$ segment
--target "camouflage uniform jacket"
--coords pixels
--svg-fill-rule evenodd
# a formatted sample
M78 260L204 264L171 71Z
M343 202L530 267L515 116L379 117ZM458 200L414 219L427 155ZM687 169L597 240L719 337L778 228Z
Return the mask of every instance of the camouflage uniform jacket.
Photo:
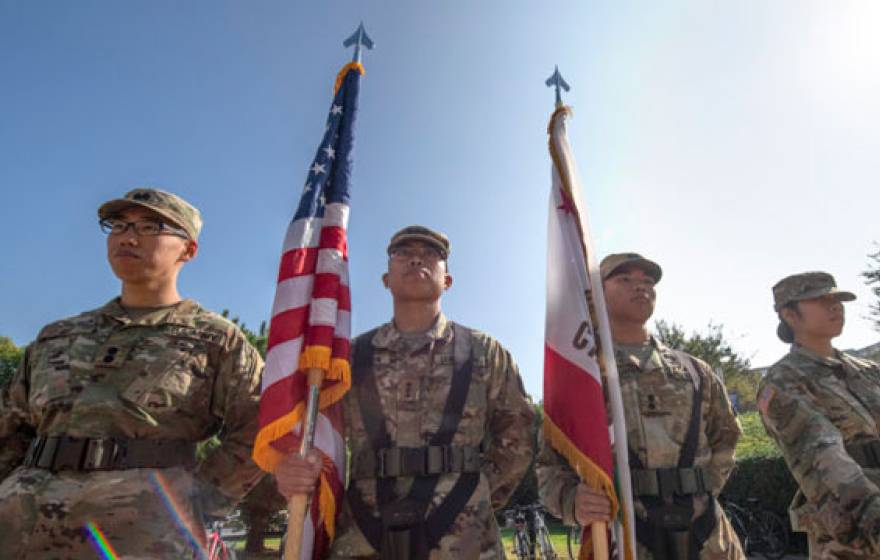
M778 444L799 488L792 504L792 522L795 527L810 533L811 545L831 538L844 553L871 552L867 557L880 556L880 469L862 468L848 453L845 446L878 439L880 420L880 365L835 350L833 357L823 358L796 344L789 353L771 367L758 387L758 403L767 432Z
M96 438L163 439L201 441L222 431L221 444L195 466L194 473L184 472L180 466L160 471L188 496L176 496L186 505L190 496L199 493L201 507L217 513L245 494L262 475L250 458L256 428L262 359L235 325L190 300L132 319L116 299L102 307L46 326L26 351L23 361L11 384L0 392L0 442L24 433ZM169 516L148 483L149 469L51 473L22 466L12 471L23 459L20 446L15 456L6 455L0 469L0 533L11 534L6 526L23 491L37 496L36 502L19 506L45 508L46 503L73 517L66 504L85 507L84 515L96 516L99 510L124 518L123 507L128 504L149 524L149 502ZM36 531L51 531L51 522L38 517ZM145 500L127 503L142 491L153 495L153 502ZM90 496L75 494L74 488L98 494L89 508ZM22 510L19 515L26 520L32 512ZM74 524L84 520L67 519Z
M635 356L616 349L615 353L621 387L629 448L637 454L645 469L676 468L691 420L695 381L679 355L652 337L653 351L643 364ZM702 468L708 476L712 495L718 497L734 465L734 450L741 431L723 384L704 361L694 359L696 374L702 379L702 397L701 420L694 466ZM564 459L543 438L536 468L540 496L544 505L567 525L575 525L574 498L579 478ZM729 523L716 502L716 516L718 523L702 550L700 558L745 558ZM703 495L694 498L695 515L704 512L709 500ZM651 553L639 543L637 557L643 560L651 559ZM636 515L645 518L647 514L644 505L636 498L635 505Z
M447 534L431 553L431 560L450 559L462 560L498 558L502 550L493 513L504 506L530 464L533 454L533 408L525 393L514 361L498 342L483 333L472 331L475 358L471 381L460 423L452 441L455 446L484 446L483 465L478 486ZM427 445L430 438L439 428L455 364L452 324L441 314L433 327L428 331L425 345L409 349L392 322L381 326L372 338L374 350L373 370L389 436L394 445L401 447L419 447ZM338 533L331 552L333 558L378 557L358 527L351 513L351 502L346 500L339 523ZM351 449L352 471L357 471L359 458L372 454L371 446L354 392L350 392L344 402L347 435ZM459 474L441 474L428 513L432 512L456 481ZM376 481L372 477L350 481L357 487L367 505L376 506ZM413 478L401 477L396 484L395 493L399 498L407 495Z

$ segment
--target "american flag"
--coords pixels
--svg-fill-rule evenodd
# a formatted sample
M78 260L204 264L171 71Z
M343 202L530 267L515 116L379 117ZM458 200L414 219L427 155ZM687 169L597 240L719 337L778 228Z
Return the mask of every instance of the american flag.
M554 449L564 456L583 481L594 489L605 492L613 504L614 514L622 513L612 533L612 557L631 560L635 549L632 502L627 455L627 444L622 402L598 266L591 246L575 163L567 138L565 122L571 110L563 105L555 111L548 126L550 151L553 161L553 177L548 220L547 299L545 332L544 389L544 435ZM581 560L592 556L591 534L587 532L582 540ZM607 391L612 425L608 424L605 401ZM619 497L615 487L615 477L621 492Z
M258 430L253 452L254 460L265 470L271 472L285 455L299 450L308 396L307 370L321 367L326 373L321 387L314 445L324 458L319 485L304 522L301 559L318 558L327 551L335 533L335 520L341 504L345 475L345 451L341 399L351 386L350 349L351 303L350 299L346 227L348 222L353 139L360 76L365 72L361 64L353 61L339 72L324 135L308 173L299 203L284 240L268 338L266 364L263 375Z

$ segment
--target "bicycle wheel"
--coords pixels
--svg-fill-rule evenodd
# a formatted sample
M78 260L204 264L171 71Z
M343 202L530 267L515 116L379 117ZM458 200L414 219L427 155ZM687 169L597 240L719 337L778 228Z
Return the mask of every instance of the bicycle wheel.
M740 541L744 553L748 556L751 551L751 540L744 521L738 512L733 507L724 506L724 512Z
M517 531L515 535L515 544L514 551L518 560L529 560L531 559L529 539L525 531Z
M557 560L557 556L553 548L549 533L545 526L539 530L537 537L539 547L543 560Z
M569 560L577 560L579 554L581 543L581 538L583 529L580 525L576 525L569 528L567 539L567 545Z
M762 510L755 513L755 528L759 533L761 541L761 546L758 552L763 556L771 560L778 560L784 557L787 551L789 542L789 534L788 527L779 516L772 512L767 510Z

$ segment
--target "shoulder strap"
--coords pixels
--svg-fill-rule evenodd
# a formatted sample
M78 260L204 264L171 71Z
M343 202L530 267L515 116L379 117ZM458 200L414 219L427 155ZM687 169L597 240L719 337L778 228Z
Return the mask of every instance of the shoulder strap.
M381 448L390 446L390 439L385 424L385 419L377 389L373 369L374 350L372 340L378 329L374 329L356 338L354 353L352 390L357 397L358 408L369 439L371 448L374 454ZM353 480L346 494L352 513L357 525L374 550L381 550L382 529L380 517L373 515L373 508L367 504ZM377 505L381 507L393 500L393 479L381 478L376 480L376 489Z
M697 373L697 366L692 357L682 352L676 351L676 353L691 376L694 383L694 390L691 417L684 443L680 453L678 464L678 468L685 468L693 466L696 454L698 444L701 421L702 398L704 379Z
M454 335L453 337L455 366L440 426L431 439L431 445L446 446L450 444L457 430L471 383L474 359L473 352L474 347L471 330L453 322ZM479 473L462 473L444 500L426 520L430 547L434 548L470 498L479 481ZM439 476L419 477L414 480L408 497L426 505L432 497L440 477Z

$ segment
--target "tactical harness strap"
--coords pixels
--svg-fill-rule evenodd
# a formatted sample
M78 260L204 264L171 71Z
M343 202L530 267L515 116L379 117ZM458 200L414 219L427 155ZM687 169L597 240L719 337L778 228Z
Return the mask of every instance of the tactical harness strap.
M709 491L708 482L702 469L693 467L699 440L704 379L697 374L697 367L692 358L683 352L675 352L678 358L686 368L694 383L694 393L690 420L684 443L680 452L677 468L645 469L637 453L629 447L629 459L635 495L641 498L649 512L648 520L636 516L636 536L638 541L651 550L653 560L679 560L665 540L663 522L680 523L682 531L689 528L688 543L684 543L688 560L697 560L702 547L718 523L715 514L715 500ZM690 522L693 511L693 495L710 494L706 510L701 516ZM681 520L664 519L665 510L674 511L675 506L685 514Z
M414 478L409 494L401 501L410 502L420 509L417 516L424 520L428 547L434 549L470 498L479 483L479 465L474 469L474 447L458 447L450 445L459 425L470 385L474 360L471 333L469 329L453 323L456 358L464 353L458 350L463 343L467 345L467 360L462 364L456 363L439 430L431 438L429 446L421 448L401 448L392 446L387 430L373 370L373 348L372 341L377 329L360 336L356 342L353 369L353 387L376 462L381 471L376 473L376 493L380 517L373 515L373 509L366 503L355 485L351 485L348 492L352 512L359 528L375 551L381 551L383 543L382 509L395 503L394 490L395 476L389 472L388 457L406 455L417 458L407 460L408 467L404 468L398 463L401 472L398 476L410 476ZM446 497L429 516L425 516L441 472L460 472L456 470L431 469L428 461L431 454L455 453L461 449L462 459L462 473ZM428 550L415 550L412 558L426 557ZM465 454L472 457L466 461ZM416 472L424 467L424 472Z
M80 471L113 470L140 468L168 468L178 466L191 466L195 464L195 443L181 440L157 440L114 438L78 438L65 435L55 436L40 435L32 441L24 460L24 465L53 471L68 470Z

